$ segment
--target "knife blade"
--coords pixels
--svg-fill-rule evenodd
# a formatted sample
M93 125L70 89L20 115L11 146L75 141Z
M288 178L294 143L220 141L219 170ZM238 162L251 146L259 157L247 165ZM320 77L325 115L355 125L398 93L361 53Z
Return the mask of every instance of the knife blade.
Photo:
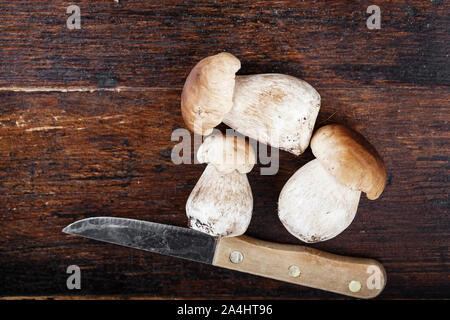
M244 235L236 237L222 238L216 238L204 233L191 229L132 219L109 217L95 217L77 221L62 229L65 233L133 248L207 264L278 280L359 298L372 298L381 293L386 283L386 273L383 267L378 261L371 259L340 256L304 246L274 243L252 238Z
M217 239L205 233L191 229L132 219L109 217L95 217L77 221L69 225L62 230L65 233L128 247L189 260L207 264L211 264L213 259L216 246Z

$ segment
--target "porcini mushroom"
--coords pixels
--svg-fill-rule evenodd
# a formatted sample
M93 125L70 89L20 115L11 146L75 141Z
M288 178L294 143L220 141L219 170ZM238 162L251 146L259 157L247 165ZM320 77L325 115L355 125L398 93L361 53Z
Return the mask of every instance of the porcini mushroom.
M288 231L302 241L311 243L328 240L343 232L352 222L356 214L361 192L365 192L368 198L372 200L377 199L384 189L386 180L386 169L383 161L371 144L360 134L341 125L334 124L323 127L316 131L311 140L311 149L316 158L302 167L290 178L281 191L278 206L278 214L281 221Z
M189 221L189 227L216 236L226 237L242 235L246 230L251 220L253 206L252 192L246 174L251 171L256 161L254 150L246 140L240 137L218 134L208 136L198 150L197 155L199 162L208 164L205 170L192 191L186 203L186 211Z
M235 76L241 65L239 60L230 53L223 52L203 59L194 67L186 79L181 98L181 107L183 118L189 130L201 135L207 135L211 133L213 128L222 122L244 135L274 147L299 155L307 148L320 107L320 96L316 90L306 82L292 76L281 74L262 74L242 76Z

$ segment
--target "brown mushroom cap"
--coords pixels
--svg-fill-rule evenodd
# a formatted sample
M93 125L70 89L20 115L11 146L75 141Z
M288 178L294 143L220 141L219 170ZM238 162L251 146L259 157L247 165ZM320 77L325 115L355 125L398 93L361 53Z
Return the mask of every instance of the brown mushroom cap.
M202 59L191 71L187 78L182 92L181 103L182 116L188 128L195 133L202 135L207 135L211 133L213 128L222 122L223 116L230 111L233 105L233 97L235 82L235 74L241 67L240 62L236 57L229 53L224 52Z
M203 143L199 148L197 154L197 158L200 163L209 163L214 165L219 172L226 173L230 173L235 170L239 171L241 173L247 173L251 171L256 161L255 153L252 146L243 138L237 136L229 135L216 134L207 137Z
M360 190L366 193L368 199L373 200L378 198L384 189L387 175L385 166L383 161L373 146L360 134L342 125L332 124L320 128L315 133L311 141L311 148L313 153L327 171L340 183L353 190Z

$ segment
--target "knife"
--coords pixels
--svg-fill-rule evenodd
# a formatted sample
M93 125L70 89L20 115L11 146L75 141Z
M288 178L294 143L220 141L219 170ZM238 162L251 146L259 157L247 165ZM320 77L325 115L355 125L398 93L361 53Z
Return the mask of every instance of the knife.
M130 219L111 217L96 217L79 220L61 230L65 233L151 252L185 259L278 280L359 298L372 298L378 295L384 289L386 282L386 274L382 265L375 260L371 259L340 256L308 247L268 242L245 236L217 238L196 230L151 222Z

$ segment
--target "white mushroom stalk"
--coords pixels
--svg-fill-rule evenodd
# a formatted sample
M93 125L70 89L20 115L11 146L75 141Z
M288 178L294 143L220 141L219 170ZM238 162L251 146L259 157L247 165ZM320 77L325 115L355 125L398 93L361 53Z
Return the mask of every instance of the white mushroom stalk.
M186 211L189 221L189 227L207 233L213 236L226 237L242 235L246 231L251 219L253 207L253 201L252 192L246 174L253 168L256 158L252 148L245 139L235 136L225 136L218 134L207 137L198 150L197 157L201 163L209 163L190 195L186 204Z
M192 70L187 78L182 92L181 105L183 117L188 128L198 134L207 135L211 133L213 128L223 122L237 131L258 141L283 150L299 155L307 148L320 107L320 96L314 88L303 80L285 74L265 74L242 76L234 76L240 68L240 61L234 56L228 53L221 53L201 60Z
M279 218L288 231L299 239L305 242L310 243L328 240L338 235L350 225L356 214L361 192L353 190L341 184L322 167L319 160L315 159L305 165L296 172L288 181L282 189L279 200Z
M380 196L385 186L386 176L386 171L383 161L374 148L359 134L341 125L329 125L321 128L315 133L311 141L311 148L316 158L299 169L287 182L280 193L278 208L279 218L288 231L302 241L311 243L328 240L343 232L352 222L356 214L361 192L365 192L368 198L372 200Z

